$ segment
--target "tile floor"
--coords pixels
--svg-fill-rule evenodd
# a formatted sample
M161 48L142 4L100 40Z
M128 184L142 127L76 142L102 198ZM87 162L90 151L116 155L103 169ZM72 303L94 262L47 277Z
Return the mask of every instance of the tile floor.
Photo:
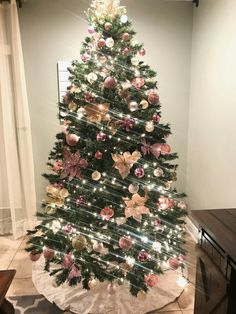
M34 295L38 294L38 293L33 284L31 278L31 262L28 257L28 253L25 252L24 249L26 245L26 239L14 240L12 236L6 237L0 237L0 269L16 269L17 271L16 275L10 288L7 295L9 296L30 295ZM193 314L194 302L194 296L195 290L194 286L195 282L196 258L195 244L191 237L187 235L186 242L186 248L188 252L187 259L189 278L190 282L181 295L176 301L168 305L159 311L151 312L153 314L161 313L164 314Z

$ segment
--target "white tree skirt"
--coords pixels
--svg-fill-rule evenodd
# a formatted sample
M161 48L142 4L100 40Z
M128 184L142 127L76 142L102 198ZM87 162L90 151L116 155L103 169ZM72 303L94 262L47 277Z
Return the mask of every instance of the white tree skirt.
M172 302L180 295L183 290L176 282L181 275L180 269L175 271L171 270L166 271L164 275L160 275L158 284L149 290L145 300L142 301L135 297L131 296L128 284L125 283L121 285L116 284L116 292L113 294L109 294L107 290L108 282L98 283L95 287L88 291L83 289L81 285L71 287L66 283L59 287L55 287L54 278L48 275L50 274L44 271L44 259L42 256L38 261L33 264L32 279L35 286L39 293L45 296L46 299L53 303L54 302L61 310L69 310L78 314L142 314L159 309L171 302Z

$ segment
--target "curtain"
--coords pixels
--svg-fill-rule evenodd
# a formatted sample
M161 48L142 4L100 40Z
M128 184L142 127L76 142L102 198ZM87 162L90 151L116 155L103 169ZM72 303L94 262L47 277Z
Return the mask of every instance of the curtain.
M0 234L12 233L15 238L22 236L28 228L32 228L35 223L36 203L33 158L30 119L27 97L23 58L18 16L16 1L12 0L11 3L4 1L0 5Z

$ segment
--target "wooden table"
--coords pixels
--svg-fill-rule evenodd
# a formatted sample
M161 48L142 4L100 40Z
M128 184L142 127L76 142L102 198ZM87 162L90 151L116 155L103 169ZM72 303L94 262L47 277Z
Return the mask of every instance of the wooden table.
M0 272L0 313L3 314L14 314L15 312L15 311L12 305L9 301L7 301L5 297L7 292L14 277L16 272L16 270L3 270L1 271Z
M198 257L196 280L195 307L195 314L236 314L236 300L235 296L236 286L236 209L217 209L215 210L198 210L192 211L192 215L199 225L199 241L200 253Z

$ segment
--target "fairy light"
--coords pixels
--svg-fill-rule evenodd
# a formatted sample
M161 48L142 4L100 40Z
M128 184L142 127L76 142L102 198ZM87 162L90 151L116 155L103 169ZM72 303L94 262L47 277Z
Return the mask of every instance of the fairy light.
M143 236L142 238L141 236L141 241L145 243L148 243L149 239L145 236Z

